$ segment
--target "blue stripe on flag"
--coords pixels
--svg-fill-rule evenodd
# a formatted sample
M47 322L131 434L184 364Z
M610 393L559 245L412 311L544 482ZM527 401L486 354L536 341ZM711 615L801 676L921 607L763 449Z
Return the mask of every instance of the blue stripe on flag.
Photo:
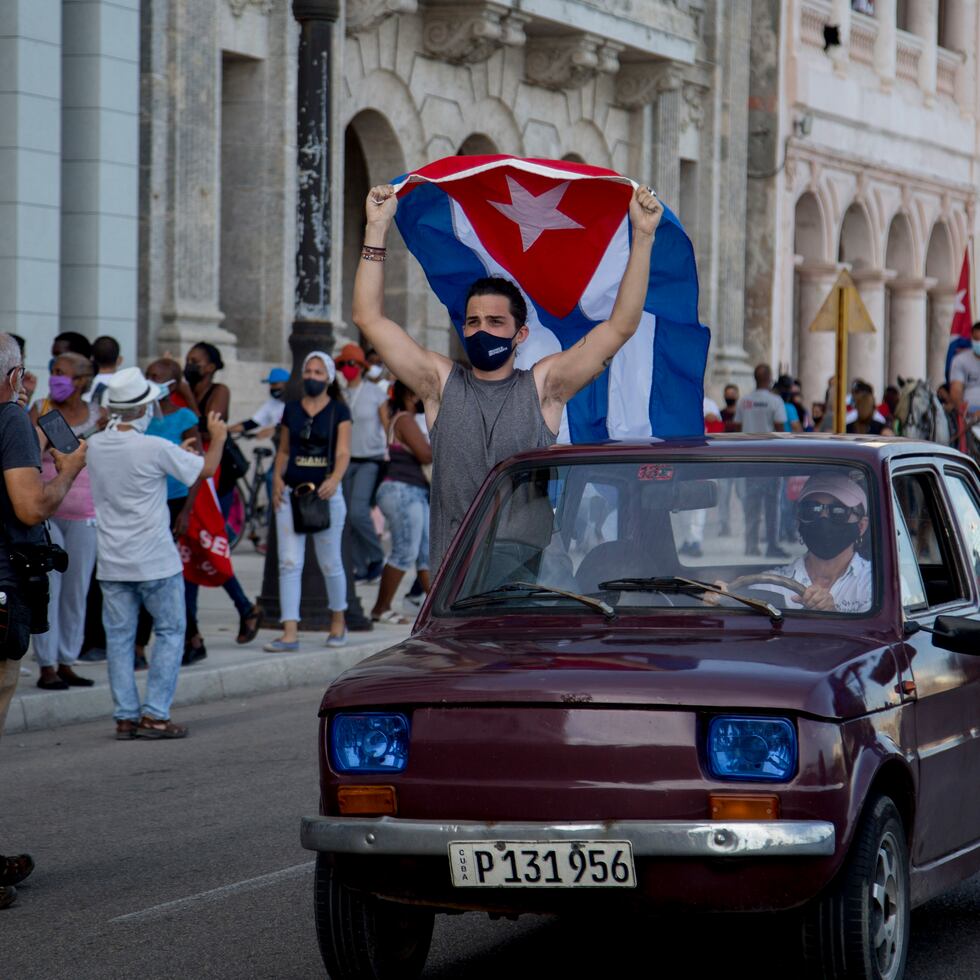
M653 373L649 407L652 433L663 438L699 435L704 433L703 397L703 375L711 333L706 327L694 328L690 325L658 317L654 336Z

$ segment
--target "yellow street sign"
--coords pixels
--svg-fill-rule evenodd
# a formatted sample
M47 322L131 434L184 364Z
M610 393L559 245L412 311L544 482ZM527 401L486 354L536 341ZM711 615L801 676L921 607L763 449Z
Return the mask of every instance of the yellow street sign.
M846 428L846 386L848 333L875 333L876 328L849 273L842 269L836 281L809 327L810 332L835 332L835 409L834 420L836 433L843 433Z

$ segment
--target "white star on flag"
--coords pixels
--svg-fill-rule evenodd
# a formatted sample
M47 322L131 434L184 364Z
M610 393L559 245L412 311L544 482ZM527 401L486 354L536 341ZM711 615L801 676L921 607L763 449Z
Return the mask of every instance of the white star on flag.
M524 252L528 251L544 231L562 229L583 229L582 225L557 209L571 181L565 181L536 197L508 174L506 178L512 202L506 203L490 201L491 205L519 226Z
M964 301L966 293L965 288L957 291L954 302L954 315L964 313L966 312Z

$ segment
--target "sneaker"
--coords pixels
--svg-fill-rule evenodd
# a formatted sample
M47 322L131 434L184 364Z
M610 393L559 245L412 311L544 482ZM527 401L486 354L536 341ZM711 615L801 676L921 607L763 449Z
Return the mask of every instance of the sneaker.
M104 648L89 648L80 655L78 659L84 662L91 663L102 662L106 661L107 657L106 652Z
M276 639L263 645L263 650L267 652L294 652L299 650L300 645L298 640L289 642L280 639Z
M339 635L329 635L325 643L325 646L333 648L337 648L345 646L347 643L348 638L346 628L343 633Z

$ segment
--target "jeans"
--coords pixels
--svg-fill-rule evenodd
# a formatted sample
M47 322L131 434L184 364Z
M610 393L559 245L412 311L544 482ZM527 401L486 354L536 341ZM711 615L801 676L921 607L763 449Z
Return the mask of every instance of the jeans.
M398 481L385 481L379 487L377 497L378 504L388 523L392 539L392 551L388 558L388 565L404 572L414 564L418 571L428 570L429 566L429 494L428 489Z
M371 514L372 502L381 460L360 460L350 462L343 481L344 496L348 504L348 519L351 530L352 557L355 573L364 573L369 565L384 562L384 553L379 542Z
M746 478L745 493L743 504L746 525L745 532L747 549L758 548L760 521L764 517L767 549L774 550L778 547L778 528L780 479L772 477Z
M171 703L175 692L183 651L185 627L185 613L182 573L177 573L167 578L136 582L100 581L103 597L103 618L107 640L108 675L114 704L114 719L138 721L142 715L161 720L169 720ZM139 610L142 602L154 620L156 637L147 678L145 699L141 707L134 671L134 647Z
M33 642L35 653L40 666L53 667L59 664L71 665L76 661L81 650L84 634L87 596L97 550L95 520L68 520L55 516L50 519L50 534L53 543L65 549L69 556L69 564L65 573L49 573L50 600L48 608L49 632L35 636Z
M281 621L299 621L302 574L305 561L306 534L295 533L288 486L284 491L282 503L276 514ZM341 540L347 511L342 489L338 488L330 499L330 528L312 534L316 556L325 581L329 608L333 613L347 610L347 581L341 555Z

